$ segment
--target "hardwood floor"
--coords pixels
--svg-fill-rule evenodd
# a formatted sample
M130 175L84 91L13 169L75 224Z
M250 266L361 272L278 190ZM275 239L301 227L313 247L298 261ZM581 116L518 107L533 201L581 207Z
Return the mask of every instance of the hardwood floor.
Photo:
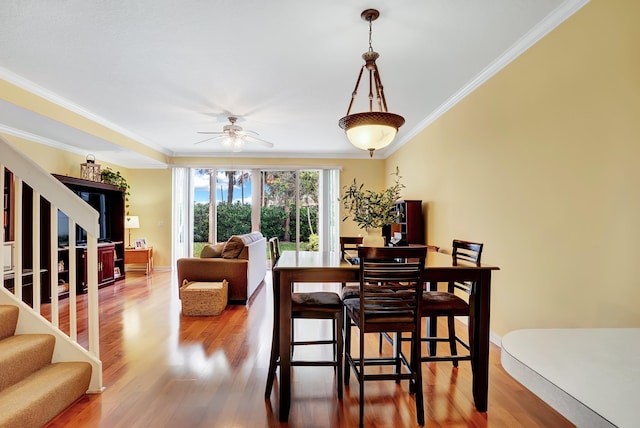
M269 275L249 306L229 306L219 317L182 317L175 272L155 270L151 276L129 271L125 281L100 290L100 345L105 389L103 393L85 396L48 424L47 427L253 427L356 427L358 423L358 383L353 377L342 402L337 401L333 369L325 367L295 367L292 376L292 402L288 425L279 423L277 415L277 379L270 401L263 399L269 358L272 322L272 296ZM426 427L571 427L570 423L506 374L499 362L499 348L492 345L488 413L475 412L471 391L471 371L469 363L461 363L457 370L448 363L428 363L423 364ZM415 399L408 393L406 382L398 385L392 382L368 382L365 387L365 426L370 427L415 427ZM295 334L330 335L330 322L300 320ZM377 354L377 335L372 335L367 350ZM86 306L86 296L80 296L77 303L80 310ZM300 351L310 353L331 352L317 348ZM323 289L337 289L338 284L324 284ZM87 340L83 331L79 332L80 342Z

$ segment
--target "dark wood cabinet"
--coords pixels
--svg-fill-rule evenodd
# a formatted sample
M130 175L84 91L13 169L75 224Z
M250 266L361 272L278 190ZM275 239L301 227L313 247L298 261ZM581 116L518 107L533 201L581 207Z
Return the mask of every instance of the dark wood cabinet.
M111 244L112 245L103 245L98 248L98 285L101 286L109 285L114 282L114 270L115 264L114 251L115 245Z
M4 272L13 272L14 246L13 207L13 175L10 171L5 169L4 174L3 199L3 244L4 248L3 255L3 268Z
M422 200L400 200L395 203L395 209L399 214L397 223L383 228L383 234L385 238L385 242L389 242L396 232L401 234L402 242L408 244L425 244L424 229L424 224L422 212Z
M34 206L32 187L22 182L21 253L22 268L20 273L15 271L16 247L14 240L16 233L15 209L14 180L12 172L5 169L3 192L3 223L4 245L3 258L4 286L13 291L17 274L21 277L23 300L29 304L33 303L33 291L34 275L39 275L42 302L47 303L51 301L50 287L52 274L50 270L51 262L57 259L58 289L59 298L68 296L70 276L69 234L63 225L69 221L62 221L59 212L58 231L58 248L57 253L50 254L51 240L50 203L40 196L39 211ZM99 201L101 205L100 241L98 245L98 283L100 287L110 285L115 281L124 279L124 222L125 196L123 191L115 186L53 174L56 178L89 203ZM80 294L85 292L87 283L86 254L86 247L81 240L87 238L83 228L78 227L75 258L76 264L76 292ZM39 266L34 266L33 250L35 241L40 243ZM34 228L34 213L40 211L39 227Z
M4 241L7 242L13 241L13 174L9 170L5 169L4 174L3 199L4 199L3 210L3 225Z
M124 262L125 238L124 224L125 212L125 195L123 190L113 185L53 174L56 178L81 197L91 203L99 199L102 209L96 209L101 216L100 221L100 241L98 245L98 286L102 287L125 278ZM86 252L83 247L82 243L78 243L79 253L78 265L83 266L82 275L77 278L83 289L86 285L86 271L84 267L86 262Z
M115 244L109 243L100 243L98 246L97 256L98 266L98 287L100 288L113 284L115 280L115 276L114 272L115 266ZM70 278L69 247L63 247L58 249L58 278L59 282L58 291L60 297L65 297L68 295ZM85 293L87 289L87 251L85 246L76 247L76 293L81 294Z

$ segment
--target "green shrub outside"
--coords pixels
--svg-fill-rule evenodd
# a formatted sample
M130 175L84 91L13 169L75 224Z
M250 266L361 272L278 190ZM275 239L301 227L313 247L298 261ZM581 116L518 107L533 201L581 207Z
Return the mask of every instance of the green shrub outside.
M251 233L251 206L237 202L233 204L221 203L217 205L217 214L218 218L217 229L217 236L218 242L223 242L233 235ZM281 248L284 244L286 221L286 215L284 207L280 206L261 207L261 232L266 238L277 237L281 240ZM194 205L194 255L199 256L201 249L208 242L209 205L199 203ZM317 226L317 207L301 207L300 222L301 249L318 250L318 236L310 230L307 217L308 208L312 224ZM296 214L292 207L290 215L290 239L295 242ZM295 249L295 245L290 249Z

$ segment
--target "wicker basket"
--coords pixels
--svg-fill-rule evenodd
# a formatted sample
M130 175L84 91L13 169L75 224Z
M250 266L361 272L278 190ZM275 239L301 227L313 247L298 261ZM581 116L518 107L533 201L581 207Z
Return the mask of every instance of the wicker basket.
M225 279L223 282L189 282L185 280L180 288L180 298L182 302L182 314L188 316L202 316L219 315L226 308L228 296L228 283Z

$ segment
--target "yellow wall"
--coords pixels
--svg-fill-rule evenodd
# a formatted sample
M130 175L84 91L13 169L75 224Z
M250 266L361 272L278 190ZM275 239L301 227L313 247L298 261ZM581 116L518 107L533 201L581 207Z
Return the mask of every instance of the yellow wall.
M2 136L15 145L21 151L47 171L53 173L75 177L80 177L80 164L86 161L86 158L72 153L60 150L41 144L33 142L7 134L2 134Z
M168 169L135 169L127 171L126 178L131 187L129 201L129 214L139 216L140 228L131 230L131 240L138 238L146 238L149 245L153 246L154 265L158 267L169 267L171 263L171 250L172 200L172 170ZM129 233L125 230L125 237L128 243Z
M428 242L449 247L453 237L485 242L484 261L502 267L493 276L491 330L501 335L518 328L545 327L640 327L640 264L636 247L640 239L640 57L639 2L631 0L594 0L461 102L388 159L385 167L389 173L398 165L403 173L407 197L426 200Z

